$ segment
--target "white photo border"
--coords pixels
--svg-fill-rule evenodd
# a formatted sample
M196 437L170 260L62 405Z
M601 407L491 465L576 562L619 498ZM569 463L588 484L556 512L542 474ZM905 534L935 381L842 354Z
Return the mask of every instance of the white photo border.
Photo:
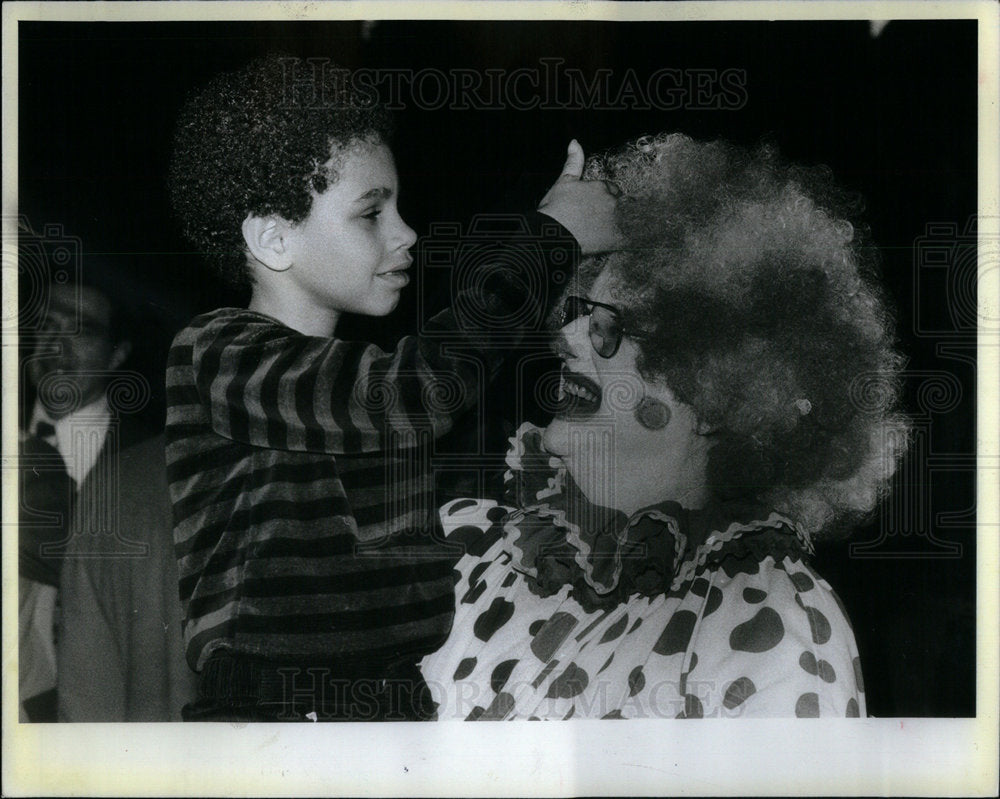
M3 787L4 795L412 795L810 795L996 795L998 767L998 532L1000 340L981 336L978 354L978 479L977 716L972 719L896 719L781 721L704 720L698 723L654 721L481 725L426 724L332 725L139 724L127 725L24 725L17 722L16 540L8 534L3 539ZM17 316L16 265L7 258L16 237L18 38L19 20L305 20L364 19L767 20L895 19L976 19L979 23L979 236L1000 237L998 151L998 6L992 2L714 2L699 3L501 2L398 2L375 0L363 3L170 2L10 3L3 5L3 310L5 320ZM16 469L8 468L16 450L17 342L5 339L3 349L3 511L6 522L17 509ZM980 320L1000 316L1000 273L995 269L979 273Z

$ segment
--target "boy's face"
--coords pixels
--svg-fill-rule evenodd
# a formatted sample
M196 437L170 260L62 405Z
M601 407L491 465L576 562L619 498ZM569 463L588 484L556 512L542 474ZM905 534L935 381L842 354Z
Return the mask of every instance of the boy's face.
M292 265L286 274L294 281L302 300L320 310L380 316L390 313L398 304L401 290L410 281L406 269L413 261L408 251L416 241L416 234L401 218L397 210L398 178L392 154L384 144L359 144L345 153L339 169L340 179L323 193L314 195L312 208L306 219L290 228L285 238Z

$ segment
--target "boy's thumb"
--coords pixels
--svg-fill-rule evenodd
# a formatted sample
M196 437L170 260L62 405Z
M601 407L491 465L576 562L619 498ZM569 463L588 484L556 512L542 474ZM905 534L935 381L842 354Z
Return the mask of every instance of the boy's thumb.
M572 139L568 147L567 158L560 176L560 180L577 180L581 178L583 172L585 161L585 157L583 149L576 139Z

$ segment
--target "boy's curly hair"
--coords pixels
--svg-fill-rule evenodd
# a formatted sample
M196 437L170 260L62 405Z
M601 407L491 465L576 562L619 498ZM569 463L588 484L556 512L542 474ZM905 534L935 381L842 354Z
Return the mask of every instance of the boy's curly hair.
M863 228L850 222L861 209L860 199L836 188L827 169L788 165L768 145L751 152L723 142L699 143L679 134L640 139L615 153L590 159L585 177L613 180L624 189L617 221L626 241L626 250L587 264L591 279L605 266L611 269L613 292L625 311L627 327L646 334L637 338L640 370L647 379L663 381L714 432L715 444L709 454L709 484L718 497L742 497L764 502L793 517L809 534L840 535L873 510L907 445L909 422L897 409L903 358L895 349L893 321L879 287L876 252Z
M352 85L350 72L324 59L308 60L277 54L253 61L241 70L219 75L187 99L175 128L173 156L169 173L171 200L188 239L213 262L224 282L234 291L245 292L252 286L241 226L247 215L277 214L291 222L300 222L311 212L312 192L321 193L338 180L336 155L360 142L389 142L392 119L383 107Z

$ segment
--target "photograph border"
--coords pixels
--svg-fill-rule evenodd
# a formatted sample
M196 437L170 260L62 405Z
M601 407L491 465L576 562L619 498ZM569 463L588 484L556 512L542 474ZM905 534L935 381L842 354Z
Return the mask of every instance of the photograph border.
M17 717L16 548L17 482L17 334L3 334L3 382L3 791L4 795L364 795L759 795L994 795L998 777L998 610L1000 506L1000 337L992 331L979 335L976 402L977 486L976 718L966 719L892 719L773 721L736 720L595 722L461 726L450 724L251 725L243 724L20 724ZM903 19L976 19L979 26L979 240L1000 240L998 84L1000 9L994 2L623 2L541 2L409 3L378 0L363 3L267 2L6 3L3 7L3 319L17 319L17 169L18 21L266 20L431 19L490 20L788 20ZM1000 263L979 263L979 323L1000 321Z

